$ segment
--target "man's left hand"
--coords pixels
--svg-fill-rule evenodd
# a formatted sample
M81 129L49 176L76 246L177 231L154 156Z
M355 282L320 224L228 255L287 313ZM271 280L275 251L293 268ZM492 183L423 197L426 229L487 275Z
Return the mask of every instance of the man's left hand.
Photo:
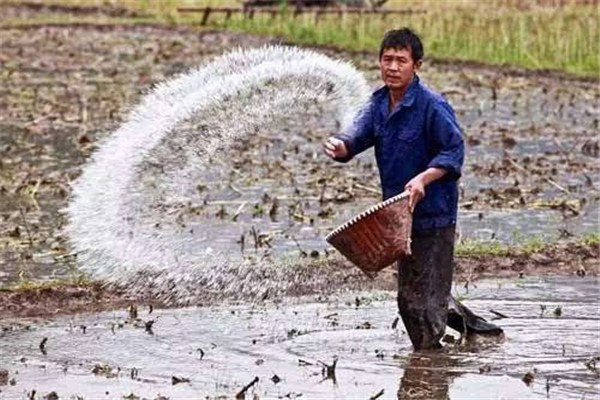
M413 178L405 185L404 189L409 192L409 207L412 214L416 205L425 195L425 187L431 183L443 177L448 172L442 168L431 167Z
M414 209L417 204L425 195L425 183L423 177L420 175L418 175L412 179L405 185L404 189L409 192L409 205L411 214L414 210Z

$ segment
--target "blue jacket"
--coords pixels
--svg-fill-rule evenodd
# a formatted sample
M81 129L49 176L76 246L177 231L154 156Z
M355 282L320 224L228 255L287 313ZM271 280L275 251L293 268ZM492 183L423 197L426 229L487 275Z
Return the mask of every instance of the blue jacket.
M383 191L384 200L392 197L404 191L404 187L409 180L430 167L444 168L448 173L439 180L433 182L425 188L425 197L417 204L413 216L413 229L418 232L445 227L456 223L458 203L458 190L457 181L460 177L464 156L464 144L460 128L456 120L453 109L443 97L423 86L416 75L397 107L390 114L389 109L389 90L385 86L373 93L370 101L349 131L336 135L340 139L344 141L349 152L348 156L337 161L346 162L356 155L374 145Z

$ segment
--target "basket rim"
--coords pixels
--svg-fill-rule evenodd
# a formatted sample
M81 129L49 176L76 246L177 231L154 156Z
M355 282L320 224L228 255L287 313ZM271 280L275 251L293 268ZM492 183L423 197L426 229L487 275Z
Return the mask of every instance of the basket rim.
M409 191L405 191L384 201L378 203L370 207L366 210L359 214L343 224L340 225L331 232L324 239L329 242L332 238L353 225L367 216L389 205L399 201L409 196Z

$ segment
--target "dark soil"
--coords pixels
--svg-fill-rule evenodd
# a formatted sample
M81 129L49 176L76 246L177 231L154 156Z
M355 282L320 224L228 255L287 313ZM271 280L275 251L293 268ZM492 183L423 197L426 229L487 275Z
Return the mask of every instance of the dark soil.
M134 303L136 299L129 299L117 290L104 288L98 283L79 285L59 284L49 287L18 289L5 289L0 291L0 318L17 317L50 317L61 314L88 312L96 312L111 309L118 309Z
M11 27L11 17L31 17L46 13L62 14L101 13L105 15L132 16L119 9L67 9L29 4L0 4L0 107L3 111L0 122L0 282L49 279L77 274L76 260L60 230L66 221L60 211L68 203L70 182L76 178L94 146L125 118L130 107L154 84L237 46L254 47L278 40L240 34L155 25L125 26L83 24L29 25L23 28ZM421 73L429 84L446 95L457 110L469 146L463 178L461 208L481 211L509 209L526 210L539 209L558 209L566 221L584 217L590 208L597 207L600 170L598 137L600 89L591 81L554 73L520 71L462 63L451 64L434 60ZM353 204L372 204L379 200L377 171L373 161L357 160L351 167L329 164L320 153L320 143L329 133L309 124L294 134L298 137L288 142L285 131L279 138L260 133L243 143L250 151L235 153L223 174L247 165L235 179L238 187L258 181L285 182L297 197L319 201L280 201L279 208L287 211L290 224L332 227L343 221L343 210ZM540 253L503 256L484 255L458 258L455 279L464 283L484 277L514 277L523 274L598 274L599 247L569 243L548 247ZM95 284L81 286L59 285L50 288L0 291L0 316L37 316L118 308L134 302L151 303L151 299L125 298L122 292ZM307 263L298 268L323 268L322 279L287 295L321 294L333 287L344 289L380 288L393 290L395 286L391 269L373 282L347 263L334 257ZM376 86L379 78L375 53L348 53L332 48L320 48L332 56L351 59ZM206 208L206 220L217 220L223 205ZM252 216L258 227L274 205L267 202L264 215ZM219 192L232 181L206 186L207 192Z
M147 16L146 14L134 11L130 9L107 4L102 6L86 6L76 5L54 4L47 2L23 1L8 1L2 6L6 14L20 18L29 17L33 15L46 15L55 13L64 15L83 16L91 15L96 16L125 17L138 17Z
M582 277L589 275L597 276L600 271L600 244L566 243L549 246L538 252L531 254L516 254L502 256L486 255L456 257L455 280L459 285L468 285L485 278L520 278L539 275L576 275ZM117 288L104 286L97 282L88 284L57 284L41 288L7 289L0 291L0 319L12 317L50 317L55 315L88 312L94 312L124 308L134 305L150 305L157 307L179 306L182 304L160 304L155 299L142 296L135 297ZM391 267L384 270L374 279L368 278L349 262L336 257L324 260L313 260L302 262L295 271L299 275L318 275L321 279L310 279L304 284L292 287L284 296L296 296L317 295L324 299L337 293L348 291L376 289L392 291L396 289L396 277L395 268ZM214 293L207 293L198 302L190 305L211 305L215 300ZM280 298L266 298L261 300L280 300Z

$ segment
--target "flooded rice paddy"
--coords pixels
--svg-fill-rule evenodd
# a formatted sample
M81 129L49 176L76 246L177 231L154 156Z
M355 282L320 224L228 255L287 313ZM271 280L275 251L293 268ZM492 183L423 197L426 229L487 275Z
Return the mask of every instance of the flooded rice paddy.
M312 280L300 286L327 287L323 273L336 274L341 294L320 289L298 293L323 293L309 297L272 297L260 303L212 303L207 307L153 310L147 303L133 309L33 319L1 319L0 324L0 398L236 398L311 398L590 399L599 397L600 327L598 281L590 267L598 253L581 254L589 270L570 266L585 276L574 278L527 278L509 281L470 282L456 287L454 292L483 317L505 316L496 322L506 330L505 341L485 339L464 342L451 330L445 352L413 354L401 322L393 329L397 309L391 291L360 291L359 274L341 273L341 266L305 274ZM254 47L279 40L231 33L151 26L49 26L9 27L11 15L30 16L38 11L0 4L0 40L3 44L0 67L0 284L76 276L76 260L62 231L70 186L98 142L118 126L131 107L150 86L235 46ZM517 244L535 238L544 241L598 233L600 91L596 82L488 68L426 62L421 78L451 100L465 133L467 155L461 186L460 230L462 239ZM332 163L321 154L321 142L332 132L313 116L301 116L281 132L259 132L234 148L225 163L215 163L197 187L205 201L188 209L187 221L196 236L199 252L223 252L258 262L280 257L323 259L329 250L322 239L330 230L380 199L378 175L371 151L344 165ZM331 56L351 59L376 87L378 81L376 55L323 50ZM379 280L370 287L386 287Z
M67 239L61 231L65 221L61 211L69 200L70 182L76 179L96 143L117 127L130 108L150 86L236 46L254 47L279 40L222 32L202 32L181 28L103 26L35 26L0 29L3 44L0 105L5 112L0 120L0 222L0 283L70 276L77 271ZM463 239L517 244L534 238L545 241L598 232L599 145L597 135L600 91L594 82L458 65L426 63L420 76L426 83L445 94L453 104L465 133L467 152L461 187L460 229ZM380 199L379 179L371 150L345 166L334 163L322 155L321 142L333 132L312 116L298 116L298 120L279 132L260 132L245 140L226 157L226 163L216 163L197 187L204 201L189 208L186 222L194 229L200 251L221 251L245 257L295 256L317 252L321 255L328 248L323 237L332 229ZM332 57L350 58L375 86L379 85L376 56L325 50Z
M291 299L275 304L231 305L151 311L147 305L138 305L135 314L126 309L96 314L86 314L48 319L3 321L0 345L0 366L8 371L7 383L0 387L2 399L27 397L34 389L39 396L55 392L62 398L217 398L233 398L247 385L259 378L240 398L369 398L383 392L381 399L593 399L600 395L600 370L595 366L600 360L600 329L598 277L580 278L539 278L481 282L473 289L455 288L455 293L463 297L466 304L483 317L494 318L494 312L505 317L494 321L505 329L506 339L478 338L461 342L457 333L449 329L445 351L438 353L413 353L401 321L395 328L396 304L388 292L354 293L331 297Z

